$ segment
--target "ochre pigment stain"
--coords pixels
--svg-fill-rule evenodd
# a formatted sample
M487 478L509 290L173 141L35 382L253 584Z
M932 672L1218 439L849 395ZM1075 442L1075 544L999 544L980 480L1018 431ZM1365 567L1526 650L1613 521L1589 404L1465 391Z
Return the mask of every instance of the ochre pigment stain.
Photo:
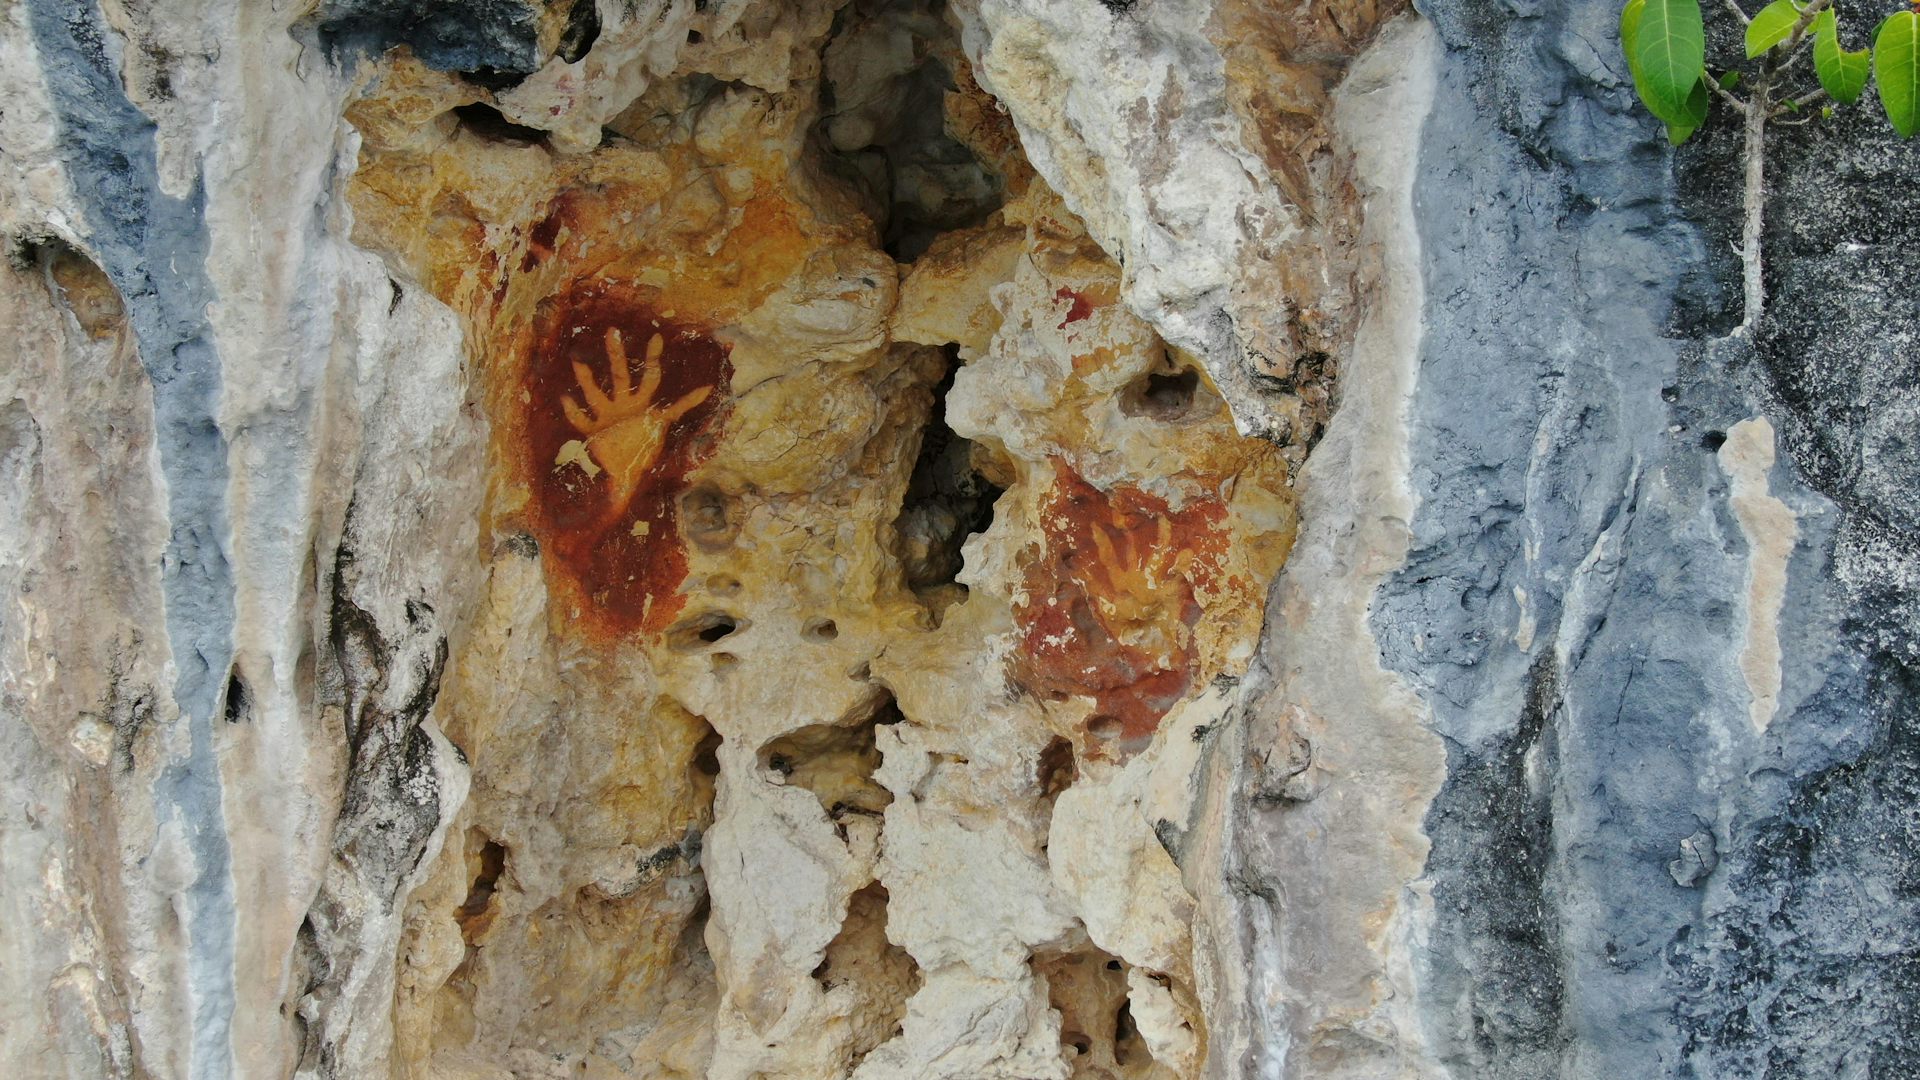
M527 246L520 265L520 272L525 273L535 269L556 254L558 235L569 214L571 201L562 196L546 216L533 227L528 237Z
M726 348L699 327L657 309L644 292L610 283L592 282L540 304L524 381L525 463L550 583L564 587L586 628L614 634L659 632L685 603L678 591L687 571L686 553L677 529L677 506L690 470L711 453L731 371Z
M1193 684L1197 660L1192 630L1202 611L1196 595L1212 592L1226 551L1225 508L1219 501L1198 501L1174 512L1166 501L1130 485L1103 492L1056 459L1056 478L1040 517L1045 548L1025 570L1026 601L1017 611L1023 646L1013 675L1030 689L1050 697L1090 696L1097 708L1088 722L1092 754L1122 758L1144 747L1169 709L1184 698Z
M1083 293L1067 287L1060 287L1055 294L1055 300L1067 302L1070 306L1057 329L1064 330L1069 324L1085 320L1092 314L1095 305Z

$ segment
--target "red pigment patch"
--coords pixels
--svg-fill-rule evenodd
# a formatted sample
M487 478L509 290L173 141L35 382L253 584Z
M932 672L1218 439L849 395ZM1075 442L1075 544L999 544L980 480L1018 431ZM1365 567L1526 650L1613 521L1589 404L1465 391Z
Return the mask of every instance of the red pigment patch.
M731 372L726 349L698 326L661 316L647 299L630 288L596 282L543 302L536 314L533 343L524 376L525 464L533 495L533 516L550 582L565 584L591 627L608 633L659 632L685 604L678 590L687 573L687 555L677 529L678 500L690 471L713 451ZM611 368L619 352L625 352L626 384L623 388ZM574 364L584 365L593 387L583 386Z
M1095 305L1083 294L1067 287L1061 287L1055 294L1055 301L1069 301L1070 305L1065 317L1057 328L1063 330L1071 323L1082 321L1090 317Z
M1017 681L1047 696L1091 696L1098 710L1087 722L1095 756L1127 757L1147 745L1163 717L1192 687L1197 663L1191 630L1201 614L1195 591L1209 588L1218 576L1226 548L1225 506L1217 501L1198 501L1175 513L1166 501L1129 485L1102 492L1056 458L1056 480L1042 512L1043 553L1025 568L1026 603L1016 611L1024 645L1013 666Z
M558 235L561 226L571 208L567 201L557 200L552 209L530 232L527 245L520 268L521 272L527 272L536 268L555 254Z

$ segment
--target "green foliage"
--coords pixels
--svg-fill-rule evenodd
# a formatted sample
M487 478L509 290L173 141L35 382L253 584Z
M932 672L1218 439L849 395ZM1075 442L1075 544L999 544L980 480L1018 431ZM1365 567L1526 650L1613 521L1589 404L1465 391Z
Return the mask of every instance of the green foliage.
M1904 138L1911 137L1920 126L1920 36L1920 13L1908 11L1893 14L1883 22L1876 33L1873 53L1875 78L1885 110L1896 131Z
M1830 8L1821 12L1816 21L1813 58L1818 79L1823 89L1837 102L1849 104L1857 100L1865 88L1869 72L1869 50L1849 51L1842 48L1838 40L1837 17Z
M1624 42L1630 58L1630 68L1637 68L1636 84L1648 109L1671 126L1696 123L1690 106L1694 91L1705 73L1705 42L1703 20L1698 0L1639 0L1641 9L1631 28L1631 37ZM1623 11L1623 32L1627 29Z
M1753 16L1747 27L1745 36L1746 54L1749 59L1757 58L1765 52L1787 40L1801 16L1801 9L1790 0L1775 0Z
M1677 146L1683 143L1704 123L1710 107L1711 94L1704 73L1695 82L1679 118L1667 121L1667 133L1671 145Z
M1621 10L1620 23L1620 34L1624 53L1637 95L1652 111L1654 99L1649 90L1635 48L1638 38L1638 30L1646 0L1628 0Z
M1855 0L1773 0L1749 17L1740 0L1722 0L1744 27L1745 75L1732 64L1716 75L1706 67L1704 17L1700 0L1625 0L1620 15L1620 40L1637 95L1650 112L1664 123L1670 143L1680 145L1706 122L1716 95L1741 116L1744 130L1741 255L1744 317L1734 336L1750 336L1761 323L1766 294L1762 249L1766 198L1765 138L1771 119L1794 126L1832 118L1835 104L1852 104L1863 94L1871 73L1888 119L1901 138L1911 137L1920 126L1920 0L1907 0L1912 9L1889 16L1877 29L1871 50L1850 51L1841 47L1836 3ZM1818 88L1796 83L1805 78L1797 62L1810 49Z
M1769 115L1796 114L1821 96L1818 92L1793 95L1772 81L1788 77L1791 60L1810 45L1818 88L1836 103L1852 104L1862 96L1871 73L1888 119L1902 139L1920 130L1920 0L1914 0L1915 10L1896 13L1879 25L1872 49L1848 50L1840 44L1838 15L1827 0L1773 0L1750 18L1744 33L1746 61L1763 65L1757 107ZM1716 77L1707 71L1702 0L1626 0L1620 15L1620 39L1637 95L1649 111L1666 125L1669 140L1678 146L1706 121L1715 91L1730 99L1743 81L1741 72L1730 67ZM1807 118L1831 116L1833 110L1825 108Z

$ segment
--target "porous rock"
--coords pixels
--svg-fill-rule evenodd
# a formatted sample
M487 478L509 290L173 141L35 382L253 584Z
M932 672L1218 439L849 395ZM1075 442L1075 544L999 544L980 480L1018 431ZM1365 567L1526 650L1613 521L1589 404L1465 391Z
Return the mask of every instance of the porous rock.
M1730 339L1731 125L1673 153L1631 99L1608 5L1184 0L328 0L302 5L25 0L0 10L0 315L16 354L0 371L0 737L7 750L0 1068L7 1076L943 1078L1905 1075L1918 1069L1914 654L1913 209L1914 150L1850 115L1827 135L1777 134L1767 318Z

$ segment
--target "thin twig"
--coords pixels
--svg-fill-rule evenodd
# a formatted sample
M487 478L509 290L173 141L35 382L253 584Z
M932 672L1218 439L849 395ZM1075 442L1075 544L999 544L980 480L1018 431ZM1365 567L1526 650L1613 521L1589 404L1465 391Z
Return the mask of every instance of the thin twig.
M1801 15L1794 25L1787 38L1787 51L1791 52L1800 45L1806 32L1813 24L1820 12L1831 6L1832 0L1815 0L1802 10Z
M1738 18L1743 25L1750 23L1751 19L1737 3L1733 0L1723 0L1724 5Z
M1772 115L1776 117L1789 112L1796 112L1807 106L1818 102L1827 96L1827 91L1822 87L1799 97L1789 99L1779 108L1775 109Z
M1744 114L1747 110L1747 103L1722 86L1719 80L1709 77L1705 81L1715 94L1724 100L1739 113Z
M1748 107L1744 116L1743 164L1744 168L1743 199L1743 226L1740 246L1743 286L1743 320L1735 335L1750 338L1756 331L1763 313L1765 298L1762 251L1765 193L1764 172L1765 128L1773 110L1773 82L1781 65L1777 53L1768 52L1749 85Z

